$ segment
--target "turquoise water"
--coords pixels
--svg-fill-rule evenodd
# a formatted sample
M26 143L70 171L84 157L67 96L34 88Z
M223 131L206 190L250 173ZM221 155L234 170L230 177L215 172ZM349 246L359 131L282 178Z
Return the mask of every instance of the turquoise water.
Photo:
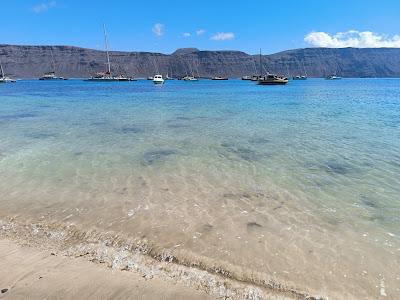
M291 240L297 249L295 254L306 257L309 248L318 246L322 257L331 251L323 246L343 238L336 246L343 251L343 257L357 257L354 248L372 258L362 268L370 267L377 274L387 272L386 281L399 282L394 272L389 271L391 264L399 263L400 205L400 79L346 79L335 81L310 79L306 81L292 81L286 86L258 86L249 81L231 80L222 82L205 80L197 82L168 81L164 86L155 86L149 81L118 83L92 83L75 80L55 82L21 81L15 84L0 85L0 208L11 215L41 216L46 212L51 219L128 232L133 235L146 233L147 238L165 247L179 243L186 244L186 250L198 254L240 264L240 258L261 257L257 264L272 272L274 263L264 256L275 252L273 244L251 251L237 241L247 235L250 243L255 229L254 241L284 227L296 228L297 232L287 237L283 233L275 240L278 246ZM298 282L279 269L278 262L276 268L288 282ZM160 226L152 230L143 225L144 219ZM304 233L315 229L316 234L306 238L308 245L303 241ZM381 280L366 281L373 291ZM374 258L377 265L386 259L387 268L372 266ZM313 271L306 266L298 266L299 273ZM365 288L362 278L358 278L353 285ZM226 234L226 244L218 245L222 233ZM346 237L355 243L346 251ZM177 233L179 226L188 227L187 232ZM392 282L392 294L398 292ZM131 219L118 220L122 215ZM351 269L350 259L345 267ZM314 286L316 290L326 283Z

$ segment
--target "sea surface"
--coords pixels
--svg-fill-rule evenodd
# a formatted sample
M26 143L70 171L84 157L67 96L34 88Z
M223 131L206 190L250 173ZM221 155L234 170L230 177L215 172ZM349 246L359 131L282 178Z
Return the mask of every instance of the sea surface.
M162 86L155 86L149 81L99 83L74 80L49 82L26 80L0 86L0 219L32 224L51 224L74 226L82 231L112 232L183 264L196 266L206 270L226 270L229 277L251 283L274 282L281 288L337 299L400 299L400 79L344 79L335 81L309 79L305 81L292 81L286 86L257 86L253 82L237 80L221 81L201 80L197 82L168 81Z

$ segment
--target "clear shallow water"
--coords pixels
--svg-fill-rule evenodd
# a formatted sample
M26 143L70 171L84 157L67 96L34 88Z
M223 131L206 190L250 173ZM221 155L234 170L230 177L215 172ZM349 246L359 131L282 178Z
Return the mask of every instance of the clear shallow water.
M103 230L114 230L145 241L163 249L173 249L173 254L185 260L197 260L231 269L239 277L254 271L289 285L327 295L355 297L354 288L363 291L358 295L376 298L382 294L382 281L388 297L399 297L400 244L400 79L345 79L338 81L311 79L306 81L294 81L284 87L261 87L246 81L232 80L225 82L206 81L190 82L171 81L163 86L156 86L147 81L120 83L91 83L73 80L60 82L22 81L12 85L0 85L0 207L5 215L15 215Z

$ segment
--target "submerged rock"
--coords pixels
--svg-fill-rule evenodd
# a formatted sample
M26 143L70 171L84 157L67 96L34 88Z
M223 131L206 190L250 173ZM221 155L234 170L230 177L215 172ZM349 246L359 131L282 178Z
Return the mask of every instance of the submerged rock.
M132 134L143 133L145 131L144 128L139 126L134 125L132 126L126 126L121 128L117 130L119 133L126 134Z
M248 222L247 225L248 228L259 228L264 227L256 222Z
M178 151L170 149L161 149L159 150L155 150L149 151L144 153L142 157L141 164L145 166L149 166L163 161L169 156L178 154Z
M374 201L368 197L364 195L361 195L360 199L363 205L366 206L370 207L371 208L377 208L377 204Z
M253 150L252 149L241 146L239 146L233 143L221 143L221 146L228 152L234 154L240 158L247 161L251 162L252 161L259 161L262 157L262 155Z

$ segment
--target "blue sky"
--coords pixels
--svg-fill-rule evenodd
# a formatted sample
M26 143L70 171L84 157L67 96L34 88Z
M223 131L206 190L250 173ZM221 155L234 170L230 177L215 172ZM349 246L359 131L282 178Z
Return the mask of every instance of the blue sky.
M240 50L250 53L257 53L260 47L264 53L274 53L282 50L312 46L340 47L351 46L365 47L386 46L400 47L400 1L389 0L379 1L366 0L328 1L319 0L253 1L205 1L150 1L61 0L2 0L1 8L2 28L0 32L0 43L17 44L33 44L72 45L99 49L103 48L102 24L106 23L109 35L110 45L113 50L172 52L177 48L188 47L211 50L223 49Z

